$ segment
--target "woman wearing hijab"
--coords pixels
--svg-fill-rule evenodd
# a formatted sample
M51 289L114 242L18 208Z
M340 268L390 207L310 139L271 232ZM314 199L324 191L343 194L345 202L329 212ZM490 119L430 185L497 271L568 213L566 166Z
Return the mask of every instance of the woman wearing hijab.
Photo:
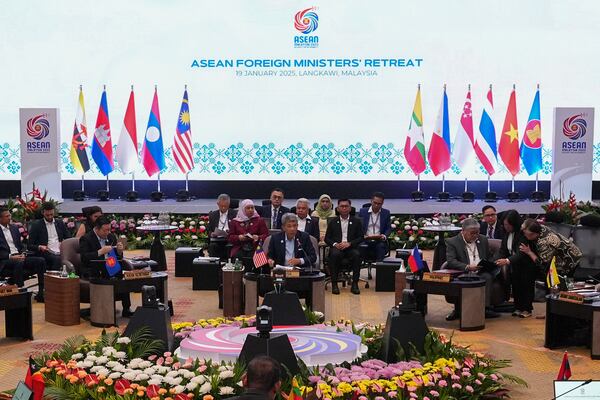
M326 194L322 194L319 198L317 205L311 216L318 217L319 219L320 241L323 243L328 223L328 218L336 216L331 197Z
M229 228L228 240L233 246L229 257L234 258L251 260L254 253L259 242L262 242L269 235L269 231L264 220L259 215L256 211L253 201L249 199L245 199L240 204L237 215L234 219L230 221Z

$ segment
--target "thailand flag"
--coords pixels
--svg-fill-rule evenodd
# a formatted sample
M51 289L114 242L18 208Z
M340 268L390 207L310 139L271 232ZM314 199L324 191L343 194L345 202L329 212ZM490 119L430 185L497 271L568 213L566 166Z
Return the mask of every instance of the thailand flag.
M520 156L524 166L530 176L542 169L542 146L541 133L540 110L540 99L539 88L536 92L535 97L530 112L528 120L522 140L520 148Z
M432 136L428 153L428 161L433 172L436 176L446 171L451 168L450 145L450 135L448 109L448 99L445 88L444 89L443 96L436 122L436 125Z
M416 246L412 249L410 256L409 254L408 262L411 272L416 273L424 269L424 265L420 252L418 248L418 245L414 245Z
M153 100L142 150L142 161L145 169L149 176L152 176L165 168L164 150L162 137L157 90L155 89Z
M495 173L495 167L497 163L497 152L496 135L494 123L493 104L493 98L491 84L484 103L483 110L478 132L476 132L475 141L476 145L475 150L482 165L490 176Z
M95 127L94 138L92 145L92 157L103 175L107 175L114 170L114 167L112 143L107 102L106 90L103 90Z

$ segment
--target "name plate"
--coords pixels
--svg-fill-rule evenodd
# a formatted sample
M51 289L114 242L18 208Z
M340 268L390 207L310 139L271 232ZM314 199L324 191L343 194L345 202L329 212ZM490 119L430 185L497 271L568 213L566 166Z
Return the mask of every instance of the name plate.
M584 300L584 296L581 295L576 293L570 292L560 291L558 299L561 301L569 302L579 304L583 304Z
M286 271L285 276L289 278L296 278L300 276L300 270L294 269L292 270Z
M3 286L0 286L0 296L7 296L14 295L19 293L19 288L15 285L7 285Z
M123 279L126 280L142 279L151 277L151 271L145 270L136 270L132 271L123 271Z
M433 272L425 272L424 271L422 280L425 281L438 282L449 283L451 280L451 276L448 274L439 273Z

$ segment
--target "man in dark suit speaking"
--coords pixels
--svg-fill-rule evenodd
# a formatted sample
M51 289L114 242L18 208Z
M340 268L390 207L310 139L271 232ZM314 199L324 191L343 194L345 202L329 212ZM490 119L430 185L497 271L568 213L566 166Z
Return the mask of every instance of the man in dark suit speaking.
M339 216L332 218L328 224L325 239L325 243L330 246L329 265L331 274L332 290L332 294L339 294L338 279L338 275L343 259L348 259L353 273L351 291L354 294L361 294L358 285L360 274L361 259L358 247L364 238L362 224L359 218L350 216L351 206L351 201L348 199L338 199L338 207Z
M37 256L42 257L46 261L47 269L52 270L58 270L61 268L60 243L65 239L71 237L63 220L55 218L55 205L51 202L45 202L42 206L42 212L43 218L37 220L32 223L29 232L28 245L28 249L33 252Z
M282 216L282 227L283 231L272 235L269 244L267 255L270 266L280 265L285 266L296 266L305 269L309 269L314 266L317 258L315 249L311 243L310 236L306 233L298 230L298 218L295 214L287 213Z

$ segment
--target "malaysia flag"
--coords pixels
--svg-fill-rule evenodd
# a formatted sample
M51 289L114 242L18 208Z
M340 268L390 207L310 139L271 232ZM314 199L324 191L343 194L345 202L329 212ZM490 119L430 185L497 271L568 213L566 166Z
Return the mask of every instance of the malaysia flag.
M109 119L106 90L104 88L102 95L95 127L94 138L92 145L92 157L103 175L107 175L114 170L113 152Z
M161 127L157 89L155 88L153 100L142 150L142 162L148 175L151 176L162 171L165 167L164 151Z

